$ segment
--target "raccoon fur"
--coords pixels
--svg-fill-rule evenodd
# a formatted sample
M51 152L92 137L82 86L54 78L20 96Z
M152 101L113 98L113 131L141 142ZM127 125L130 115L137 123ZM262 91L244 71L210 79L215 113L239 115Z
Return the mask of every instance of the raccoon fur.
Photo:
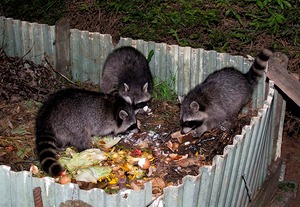
M263 49L255 59L254 62L248 72L244 74L233 67L226 67L211 74L206 79L206 80L188 92L187 96L179 97L180 107L180 119L181 133L185 134L193 130L193 137L200 137L205 132L217 127L223 126L228 127L236 118L242 107L246 105L251 99L254 87L256 86L259 78L266 67L268 59L272 55L272 51L268 49Z
M37 113L35 133L36 133L36 147L39 160L44 171L52 176L57 176L63 171L63 167L57 162L57 155L58 151L63 149L68 146L74 146L80 151L87 149L91 143L91 137L96 135L101 136L113 133L114 135L131 130L134 132L138 132L135 114L133 108L123 98L80 89L64 89L50 95L49 99L45 101Z
M127 102L133 106L137 113L139 109L140 109L147 105L147 103L151 100L151 96L153 89L153 80L151 72L147 61L144 55L136 49L129 46L125 46L114 50L108 57L104 65L100 87L101 92L110 94L117 93L124 98Z

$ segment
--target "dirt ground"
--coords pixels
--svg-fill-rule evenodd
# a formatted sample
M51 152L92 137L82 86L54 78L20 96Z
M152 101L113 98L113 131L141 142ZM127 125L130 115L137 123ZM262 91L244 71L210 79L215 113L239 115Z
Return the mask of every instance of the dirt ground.
M298 183L298 191L299 191L300 177L300 141L299 130L300 126L299 121L300 115L299 117L300 109L292 103L287 103L287 109L285 125L283 136L282 149L282 157L286 164L286 171L284 181L290 181ZM288 206L292 207L296 207L300 206L300 192L297 191L296 197L288 202Z
M286 163L286 169L285 180L288 181L293 181L297 183L299 186L300 180L300 170L299 172L300 166L300 148L299 135L298 138L292 138L285 136L283 140L282 147L282 157ZM300 193L298 192L297 191L296 198L290 200L288 204L289 206L294 207L300 206Z
M250 123L250 118L258 113L254 110L248 109L249 113L244 115L240 114L236 123L230 128L222 130L216 129L204 134L201 139L193 139L191 135L184 136L179 138L174 137L174 133L180 131L179 122L179 110L178 101L168 101L157 99L153 99L150 105L151 113L138 114L137 118L140 122L141 133L135 134L131 137L125 136L116 147L118 150L127 149L126 153L130 153L139 151L144 152L150 151L151 155L154 159L151 163L155 170L154 174L147 171L147 177L142 178L146 181L160 178L161 183L164 183L160 189L156 190L157 193L162 193L163 188L169 185L177 185L181 183L184 176L189 175L197 175L199 167L203 165L210 165L214 156L222 153L225 146L232 143L235 135L240 133L243 126ZM46 67L38 65L20 58L15 58L7 57L2 49L0 53L0 115L0 147L1 151L0 164L9 165L13 171L29 170L32 164L38 166L41 171L35 150L35 137L34 133L35 117L37 111L41 105L41 101L45 100L49 94L58 89L70 87L78 87L92 90L99 91L99 87L89 83L77 85L72 84L54 77L54 72L50 69ZM82 189L88 189L100 186L97 184L96 186L83 184ZM41 177L45 176L45 173L41 172L36 176ZM101 185L107 189L107 182Z

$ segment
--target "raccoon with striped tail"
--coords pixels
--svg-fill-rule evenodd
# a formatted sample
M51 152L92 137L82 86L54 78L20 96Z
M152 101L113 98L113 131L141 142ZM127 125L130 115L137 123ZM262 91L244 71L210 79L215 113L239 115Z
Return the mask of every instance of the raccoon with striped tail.
M272 54L272 51L268 49L263 49L255 59L249 71L245 74L232 67L225 67L209 75L203 82L192 89L184 96L179 96L180 108L180 120L181 132L183 135L192 131L194 137L200 137L203 133L212 129L223 125L230 126L234 121L241 110L251 99L253 91L257 84L259 78L263 74L267 64L267 62Z
M135 48L128 46L124 46L114 50L107 58L104 65L100 84L100 88L101 92L110 94L117 93L125 99L129 103L133 106L136 111L136 113L150 102L152 94L153 88L153 79L147 60L143 54Z
M68 146L76 147L80 151L87 149L91 143L91 137L96 136L102 136L112 134L116 135L130 130L134 132L138 132L137 124L135 114L133 108L122 97L109 95L80 89L63 89L49 96L37 113L35 130L36 136L36 148L40 163L44 171L51 176L59 176L64 169L57 160L58 156L58 152Z

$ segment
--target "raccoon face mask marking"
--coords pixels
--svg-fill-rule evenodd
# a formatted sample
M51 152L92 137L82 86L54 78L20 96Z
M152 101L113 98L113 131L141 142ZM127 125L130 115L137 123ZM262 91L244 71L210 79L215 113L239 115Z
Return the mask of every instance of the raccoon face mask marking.
M132 86L131 89L128 84L124 83L123 86L119 92L120 95L124 98L126 102L132 105L134 109L136 114L140 111L139 110L148 105L148 104L151 100L151 95L148 91L148 83L149 82L145 83L141 89L138 88L134 90Z
M199 127L203 124L203 121L199 121L195 120L197 121L188 121L180 123L180 125L182 129L181 133L184 134L188 133L190 131L195 129Z
M202 127L202 128L206 128L205 127L207 116L207 114L203 111L200 110L204 107L201 107L196 101L192 101L189 105L188 107L181 106L180 116L180 120L181 132L183 134L189 133L191 131L196 129L196 131ZM184 99L184 97L179 98L183 101ZM185 108L184 109L184 110L181 109Z
M115 132L115 135L124 133L129 132L138 133L139 131L138 127L137 126L135 115L133 114L130 115L129 113L124 110L120 110L119 115L119 119L121 119L121 124Z

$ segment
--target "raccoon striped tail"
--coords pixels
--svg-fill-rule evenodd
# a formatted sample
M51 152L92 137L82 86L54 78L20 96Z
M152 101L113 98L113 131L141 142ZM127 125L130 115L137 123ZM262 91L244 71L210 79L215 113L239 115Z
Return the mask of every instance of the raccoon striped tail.
M249 70L245 75L251 84L255 84L258 82L258 78L261 77L267 65L267 63L270 57L272 56L273 52L269 49L266 48L262 50L255 59L254 62Z
M61 174L64 170L64 168L58 163L57 158L57 152L59 149L56 144L54 134L50 132L47 133L43 131L44 132L38 132L37 130L36 135L36 147L39 159L39 160L44 171L48 174L54 177L61 175Z

